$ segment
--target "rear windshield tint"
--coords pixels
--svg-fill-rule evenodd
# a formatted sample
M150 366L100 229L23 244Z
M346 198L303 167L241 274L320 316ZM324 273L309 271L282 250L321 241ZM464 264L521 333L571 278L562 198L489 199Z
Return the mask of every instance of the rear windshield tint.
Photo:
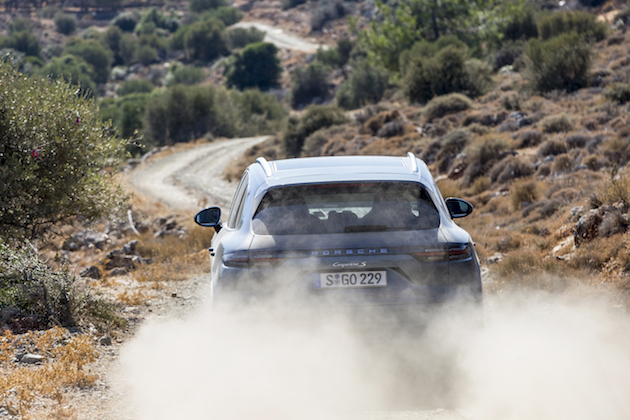
M370 183L342 183L276 187L268 191L262 200L254 216L253 229L255 233L275 235L337 233L363 232L397 230L418 230L433 229L439 227L439 216L435 206L423 186L419 183L405 182L374 182Z

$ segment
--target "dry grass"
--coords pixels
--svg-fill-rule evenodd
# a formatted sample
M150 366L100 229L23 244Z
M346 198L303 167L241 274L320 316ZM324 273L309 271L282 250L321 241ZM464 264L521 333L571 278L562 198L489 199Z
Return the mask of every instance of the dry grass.
M4 407L13 415L21 419L31 419L42 418L43 414L37 412L34 405L43 398L54 403L54 407L45 415L49 418L74 418L74 413L64 406L66 400L65 391L72 388L83 388L95 386L96 376L90 372L87 365L95 360L98 356L92 336L83 335L71 336L65 328L56 327L44 332L33 331L22 335L16 335L6 332L0 338L0 406ZM24 348L26 351L44 356L44 361L38 365L16 366L13 361L13 348Z

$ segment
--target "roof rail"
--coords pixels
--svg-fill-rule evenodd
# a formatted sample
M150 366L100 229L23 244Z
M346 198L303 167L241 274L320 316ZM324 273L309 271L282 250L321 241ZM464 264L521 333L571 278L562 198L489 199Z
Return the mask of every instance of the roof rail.
M410 166L411 172L418 172L419 170L417 162L415 155L411 152L408 152L407 156L410 161Z
M261 165L267 177L271 177L272 175L272 170L271 166L267 160L263 157L258 157L256 160L257 163Z

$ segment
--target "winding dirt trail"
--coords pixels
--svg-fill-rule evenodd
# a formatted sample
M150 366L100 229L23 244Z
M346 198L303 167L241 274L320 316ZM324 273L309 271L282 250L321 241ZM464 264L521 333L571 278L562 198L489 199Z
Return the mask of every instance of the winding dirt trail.
M218 206L227 211L231 203L231 199L237 182L228 182L223 179L222 173L230 162L241 155L249 148L267 139L268 136L255 137L216 141L180 151L165 157L150 158L132 171L130 175L130 182L137 191L153 198L174 210L180 210L193 211L201 207L205 203Z

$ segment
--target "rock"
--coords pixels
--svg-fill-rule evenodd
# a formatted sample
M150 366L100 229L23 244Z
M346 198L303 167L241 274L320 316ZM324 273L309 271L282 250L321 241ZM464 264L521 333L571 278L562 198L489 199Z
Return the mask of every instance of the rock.
M487 258L487 263L490 264L494 264L499 262L502 261L503 256L504 255L498 252L496 253L490 257Z
M138 240L132 240L124 245L122 249L122 253L126 255L136 255L136 249L138 242Z
M100 345L105 346L111 346L112 344L112 338L107 335L103 335L99 340Z
M109 272L110 276L117 276L124 275L128 274L129 270L128 268L120 267L116 267L118 268L114 268Z
M80 272L80 276L99 280L101 277L99 269L97 266L92 265L86 268Z
M27 353L20 358L20 362L22 363L33 364L40 363L44 360L44 356L33 354Z
M574 243L576 247L579 247L582 243L589 242L598 236L598 227L602 220L603 213L603 209L593 209L586 214L580 217L574 229Z
M574 222L578 221L583 214L584 214L585 208L584 206L576 206L571 209L571 212L569 217L569 221Z

